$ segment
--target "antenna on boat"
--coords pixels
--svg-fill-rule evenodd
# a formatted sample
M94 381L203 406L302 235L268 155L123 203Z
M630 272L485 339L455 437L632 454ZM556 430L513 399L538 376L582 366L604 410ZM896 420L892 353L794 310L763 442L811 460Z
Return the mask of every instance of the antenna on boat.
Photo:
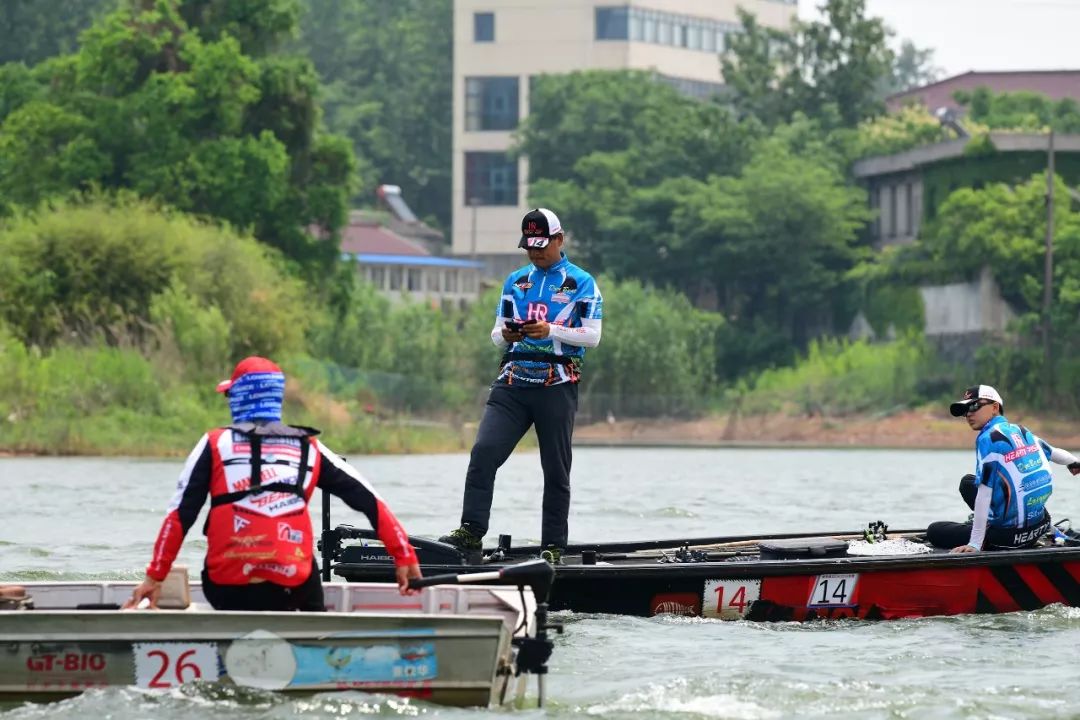
M323 582L331 582L331 564L340 542L338 535L331 526L330 509L330 495L326 490L321 490L322 531L319 546L322 555L321 572Z

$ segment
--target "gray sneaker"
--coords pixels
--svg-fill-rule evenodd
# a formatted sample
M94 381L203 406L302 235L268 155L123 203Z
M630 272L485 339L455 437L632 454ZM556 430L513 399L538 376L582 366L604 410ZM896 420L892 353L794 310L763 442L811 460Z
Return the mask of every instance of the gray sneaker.
M483 535L475 531L472 527L467 524L462 524L460 527L439 538L439 542L451 545L464 552L479 551L483 548L482 541Z

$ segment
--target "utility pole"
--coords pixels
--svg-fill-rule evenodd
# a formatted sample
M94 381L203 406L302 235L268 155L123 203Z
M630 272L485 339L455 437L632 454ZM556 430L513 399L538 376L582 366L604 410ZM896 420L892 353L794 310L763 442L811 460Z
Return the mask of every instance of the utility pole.
M1047 191L1046 202L1047 214L1044 261L1044 281L1042 334L1044 358L1044 397L1048 406L1054 396L1053 387L1053 374L1051 342L1052 273L1053 267L1054 202L1055 168L1054 131L1052 126L1049 133L1048 152Z

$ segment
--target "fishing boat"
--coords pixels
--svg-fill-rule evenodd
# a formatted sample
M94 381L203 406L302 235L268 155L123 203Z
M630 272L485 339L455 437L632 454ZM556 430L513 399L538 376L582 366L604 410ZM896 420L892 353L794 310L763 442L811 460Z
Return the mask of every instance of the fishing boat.
M134 582L29 582L18 606L24 610L0 613L0 702L53 700L74 695L93 687L124 686L165 690L195 681L225 683L290 694L355 690L410 696L441 704L461 706L501 705L524 697L526 673L544 673L551 648L543 602L552 576L550 566L539 560L481 575L504 585L437 585L418 581L419 594L402 597L393 583L327 583L324 588L328 613L213 611L205 601L200 584L168 579L164 585L180 584L179 593L163 593L159 610L121 610L123 602L133 594Z
M792 621L847 618L882 619L1033 610L1056 602L1080 607L1080 535L1058 531L1029 549L955 554L927 546L923 530L890 531L878 521L859 531L580 544L570 546L557 566L550 599L551 610L650 616L666 613L730 620ZM540 546L512 546L510 537L501 535L499 546L466 556L447 544L413 537L424 574L481 572L542 553ZM326 543L324 565L349 581L387 579L390 561L371 533L342 525Z

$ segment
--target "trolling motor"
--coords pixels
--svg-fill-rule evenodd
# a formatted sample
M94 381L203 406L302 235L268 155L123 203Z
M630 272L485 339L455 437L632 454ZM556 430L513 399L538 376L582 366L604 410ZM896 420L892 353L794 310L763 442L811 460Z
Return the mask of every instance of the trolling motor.
M535 637L514 637L511 642L518 649L515 676L527 673L538 675L538 705L543 708L546 700L545 676L548 671L547 663L553 650L553 643L546 634L550 629L561 635L564 629L562 624L548 621L548 599L556 571L547 561L535 559L488 572L481 572L438 575L410 580L409 587L414 589L443 584L487 583L505 585L516 585L523 594L525 585L531 587L536 601L535 619L536 627Z

